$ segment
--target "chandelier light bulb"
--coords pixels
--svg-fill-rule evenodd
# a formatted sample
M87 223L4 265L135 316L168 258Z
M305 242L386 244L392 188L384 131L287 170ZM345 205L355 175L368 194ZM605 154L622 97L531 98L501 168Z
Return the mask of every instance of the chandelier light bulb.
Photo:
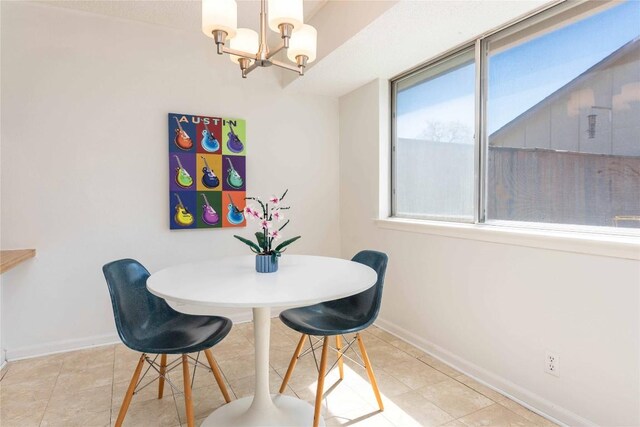
M281 31L279 26L283 24L288 24L293 26L295 31L303 25L303 0L268 0L268 9L269 27L274 31L280 33Z
M298 30L294 32L290 40L287 55L292 62L298 62L297 56L306 56L307 58L306 63L311 63L316 59L317 43L317 30L312 26L304 24Z
M214 39L213 31L222 31L227 33L227 38L232 38L236 35L237 27L237 5L235 0L202 0L202 29L205 35Z
M245 28L238 28L235 37L230 40L230 48L232 49L250 53L254 55L259 51L259 36L257 32L251 29ZM239 63L241 57L234 55L230 55L230 60L235 63ZM249 62L253 63L253 59Z

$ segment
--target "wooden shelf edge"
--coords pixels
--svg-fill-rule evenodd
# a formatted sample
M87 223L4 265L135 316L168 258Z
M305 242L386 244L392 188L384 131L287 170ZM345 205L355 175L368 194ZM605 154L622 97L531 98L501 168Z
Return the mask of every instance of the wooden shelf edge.
M36 249L21 249L17 250L0 250L0 274L1 274L15 267L21 263L31 258L35 257L36 253Z

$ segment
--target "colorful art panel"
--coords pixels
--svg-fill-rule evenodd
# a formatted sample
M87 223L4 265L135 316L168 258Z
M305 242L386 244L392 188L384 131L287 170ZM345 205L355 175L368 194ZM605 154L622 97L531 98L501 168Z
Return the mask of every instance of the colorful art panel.
M227 155L245 155L246 151L246 125L244 120L240 119L235 119L225 118L223 121L223 127L222 131L223 135L223 141L222 154Z
M197 121L196 126L196 133L199 139L197 146L197 152L200 153L222 154L222 118L210 117L198 117L193 120Z
M246 124L244 120L209 116L168 113L169 220L171 229L242 227L247 226L244 215L246 188Z
M222 227L222 214L223 210L222 205L222 192L199 192L197 194L198 207L196 220L198 228L218 228Z
M222 155L222 167L224 171L223 176L223 191L244 191L246 188L245 177L246 179L246 173L245 156L232 156Z
M170 203L170 229L181 229L196 228L197 223L196 220L196 191L176 191L171 193Z
M171 191L194 190L196 189L196 179L198 175L196 172L196 160L193 154L179 153L170 153L169 158L170 172L169 170L170 189Z
M222 156L218 154L206 154L198 153L196 160L196 167L198 179L196 181L196 187L197 191L222 191L224 175L223 176Z
M169 152L188 152L192 153L196 151L196 126L194 123L194 116L173 113L169 113L169 118L168 122L169 130Z
M246 226L246 220L244 216L244 209L246 205L245 196L246 198L246 193L241 191L223 191L222 194L223 213L222 224L223 227L242 227Z

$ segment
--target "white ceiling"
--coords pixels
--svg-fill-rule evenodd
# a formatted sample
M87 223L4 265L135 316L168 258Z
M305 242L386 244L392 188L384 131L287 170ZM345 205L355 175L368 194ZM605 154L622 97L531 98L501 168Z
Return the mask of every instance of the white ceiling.
M388 79L451 48L546 4L550 0L393 0L380 7L371 1L349 0L304 0L305 20L319 29L319 54L325 46L331 48L309 68L303 77L283 75L282 84L289 91L337 96L345 94L376 78ZM166 26L186 31L201 31L201 1L196 0L38 0L49 5ZM259 0L238 0L238 26L258 29ZM271 32L271 44L277 43L277 34ZM273 66L269 72L281 72ZM319 12L326 4L331 6Z
M287 89L309 93L315 93L333 96L341 96L377 78L391 78L454 47L535 9L549 2L548 0L526 0L512 1L490 0L443 1L427 0L402 0L395 4L364 28L309 69L303 77L295 79L287 85Z
M201 31L201 0L38 0L38 2L54 6L111 16L119 18L135 20L190 31ZM238 6L238 26L258 30L259 22L260 2L256 0L237 0ZM304 0L304 10L305 20L309 20L328 0Z

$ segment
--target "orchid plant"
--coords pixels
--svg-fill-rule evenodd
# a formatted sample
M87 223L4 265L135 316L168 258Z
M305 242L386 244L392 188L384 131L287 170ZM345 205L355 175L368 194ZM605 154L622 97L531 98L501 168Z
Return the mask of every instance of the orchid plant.
M272 196L266 203L256 197L248 197L244 200L252 200L260 206L252 206L248 203L244 211L246 218L257 222L261 230L255 233L256 242L237 235L233 236L250 247L251 251L259 255L271 255L275 259L281 255L289 245L299 239L302 236L297 236L283 241L276 245L277 242L282 238L281 231L289 224L290 220L286 220L283 211L289 210L291 206L283 206L282 203L288 191L287 189L280 197Z

